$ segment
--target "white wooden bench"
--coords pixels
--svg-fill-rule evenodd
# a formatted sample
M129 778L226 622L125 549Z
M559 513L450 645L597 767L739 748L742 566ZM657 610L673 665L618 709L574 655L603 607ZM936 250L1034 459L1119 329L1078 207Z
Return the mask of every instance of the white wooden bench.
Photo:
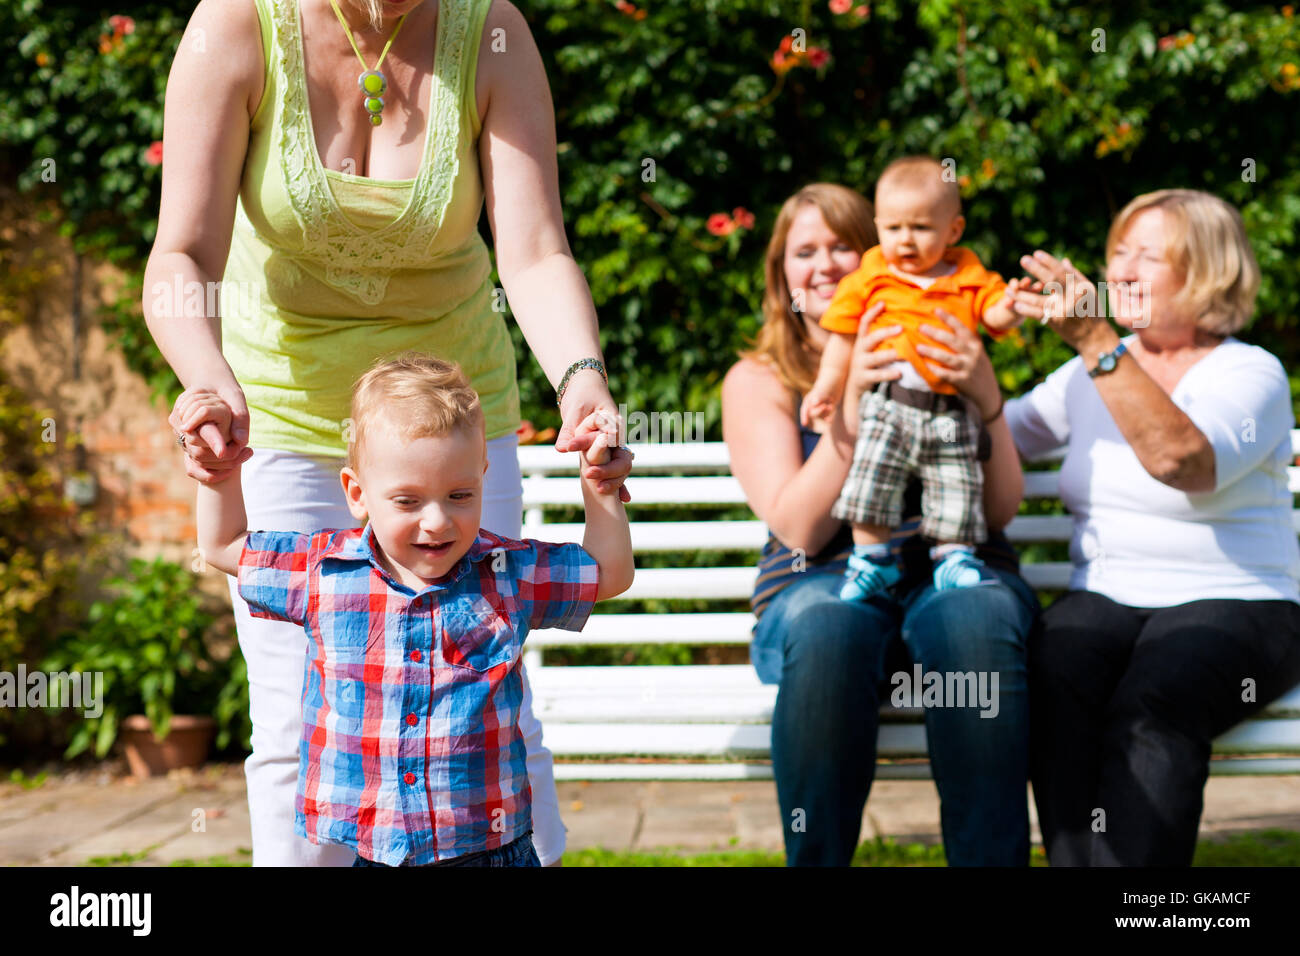
M755 618L747 609L740 612L639 614L595 612L581 633L545 629L529 636L525 659L546 744L554 754L557 780L709 780L770 778L770 725L777 687L759 683L752 665L616 666L543 666L543 648L632 644L748 645ZM641 521L657 506L693 507L746 505L745 495L729 470L728 452L724 443L632 444L636 457L630 509L632 543L636 553L759 551L767 537L766 527L749 513L748 520ZM1256 717L1215 740L1212 774L1300 773L1300 690L1298 686ZM547 509L582 507L575 455L559 455L551 445L520 448L524 485L524 536L555 541L582 541L582 524L546 522ZM747 602L757 573L752 560L743 566L642 568L624 599L723 599ZM882 707L878 746L877 778L929 777L922 709ZM1005 530L1012 543L1069 542L1072 520L1066 515L1017 517ZM1068 586L1069 562L1023 563L1022 576L1037 589L1060 590ZM1026 499L1054 499L1058 493L1056 471L1026 472ZM1289 469L1292 494L1300 492L1300 468ZM1300 432L1293 432L1293 446L1300 455ZM1300 532L1299 509L1292 522Z

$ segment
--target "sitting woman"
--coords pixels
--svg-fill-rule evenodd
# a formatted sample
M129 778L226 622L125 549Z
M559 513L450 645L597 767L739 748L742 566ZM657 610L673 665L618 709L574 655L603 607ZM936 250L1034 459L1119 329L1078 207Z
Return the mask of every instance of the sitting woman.
M1105 301L1069 263L1039 252L1021 263L1052 294L1016 293L1021 314L1041 316L1078 354L1024 397L1007 403L1006 417L1016 444L1027 459L1064 446L1059 495L1073 516L1071 588L1046 611L1030 645L1032 782L1047 854L1052 865L1189 865L1193 859L1212 740L1300 682L1300 562L1287 475L1294 422L1287 375L1274 355L1233 338L1252 313L1260 276L1238 212L1213 195L1189 190L1161 190L1130 201L1112 224L1106 243L1108 299L1117 324L1136 333L1122 339L1084 303Z
M779 684L772 724L772 758L789 865L847 865L853 857L875 768L879 709L891 692L891 673L911 673L908 655L927 672L997 675L995 708L929 707L925 714L932 770L942 800L941 821L948 862L955 865L1027 865L1029 852L1027 778L1028 741L1025 644L1038 604L1019 574L1015 553L996 530L979 552L993 579L971 588L935 591L927 551L910 519L897 532L907 574L893 593L863 602L843 602L838 595L852 542L848 526L830 513L852 463L859 397L901 374L887 367L900 358L893 350L871 351L900 328L862 323L842 404L822 434L799 425L800 400L815 378L822 346L830 334L818 325L840 279L857 268L863 252L876 244L871 203L850 188L819 182L788 198L778 216L766 255L765 323L754 348L731 368L722 387L723 429L734 474L772 535L763 552L753 606L758 618L750 654L762 681ZM992 446L984 464L984 506L990 529L1000 529L1018 511L1024 480L1003 416L1000 390L977 336L951 317L939 317L950 329L932 333L947 349L920 346L939 376L962 391L984 421ZM916 487L905 514L919 515Z

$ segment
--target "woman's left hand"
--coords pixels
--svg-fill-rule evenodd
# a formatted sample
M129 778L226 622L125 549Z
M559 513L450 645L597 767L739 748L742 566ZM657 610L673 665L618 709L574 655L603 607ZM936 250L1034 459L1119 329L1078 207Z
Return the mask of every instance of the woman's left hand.
M936 309L935 314L945 323L946 331L928 323L923 329L925 335L947 347L940 348L922 343L916 345L917 352L925 358L936 378L954 387L977 406L982 418L986 419L995 414L1002 400L1001 391L991 364L978 335L967 328L954 316L941 309Z
M618 488L620 499L626 503L631 501L630 493L623 483L632 466L632 453L620 444L619 438L624 434L624 425L602 376L594 370L583 369L573 375L566 388L561 406L562 425L555 444L556 450L562 453L587 450L596 439L599 432L589 430L579 435L577 427L598 411L608 427L604 430L613 438L608 443L610 458L605 464L587 464L582 471L583 478L599 481L598 490L606 494Z
M1036 281L1012 280L1006 292L1013 302L1017 314L1037 318L1058 334L1066 343L1077 351L1092 350L1098 341L1108 342L1116 337L1103 317L1106 305L1098 301L1098 289L1067 258L1059 259L1039 249L1032 255L1021 256L1020 264Z

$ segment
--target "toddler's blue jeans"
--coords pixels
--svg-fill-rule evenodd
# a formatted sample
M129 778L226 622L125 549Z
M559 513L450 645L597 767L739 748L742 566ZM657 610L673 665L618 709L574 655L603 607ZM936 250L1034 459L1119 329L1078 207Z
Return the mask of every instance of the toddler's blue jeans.
M421 865L434 866L497 867L541 867L540 861L533 846L530 832L499 848L462 855L439 863ZM354 867L385 867L388 865L363 858L358 854L352 865ZM404 861L400 866L404 867L413 865Z

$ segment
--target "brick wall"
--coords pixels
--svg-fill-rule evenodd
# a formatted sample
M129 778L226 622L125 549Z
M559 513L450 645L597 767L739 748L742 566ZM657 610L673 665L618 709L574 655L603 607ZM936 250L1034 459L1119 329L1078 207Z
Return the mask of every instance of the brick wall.
M107 574L122 573L131 557L163 557L190 566L196 535L194 520L195 483L187 477L167 419L170 409L160 400L152 399L145 381L127 368L124 358L97 321L98 304L110 301L122 284L122 273L111 265L81 260L80 294L76 296L76 260L69 242L58 235L55 225L40 223L26 200L9 193L0 195L0 227L6 240L20 249L39 248L51 266L51 276L22 303L25 318L0 340L0 368L10 383L22 391L40 415L52 418L57 452L54 459L61 478L75 471L78 461L77 440L84 446L84 465L98 487L96 501L84 509L93 516L93 528L106 536L109 547L104 565L83 568L84 584L91 584ZM211 569L198 579L204 591L228 598L224 575ZM74 299L80 299L80 321L74 315Z

